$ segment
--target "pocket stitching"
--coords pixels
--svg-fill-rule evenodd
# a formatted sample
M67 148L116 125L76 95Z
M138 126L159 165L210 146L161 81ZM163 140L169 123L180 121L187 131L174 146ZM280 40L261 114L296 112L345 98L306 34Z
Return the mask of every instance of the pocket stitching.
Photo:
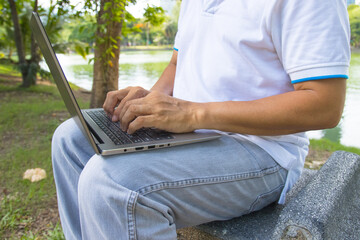
M247 213L249 213L253 212L258 203L265 197L277 191L282 189L285 185L283 184L279 186L274 189L273 189L270 191L262 194L257 197L256 199L251 205ZM270 202L269 204L271 204Z

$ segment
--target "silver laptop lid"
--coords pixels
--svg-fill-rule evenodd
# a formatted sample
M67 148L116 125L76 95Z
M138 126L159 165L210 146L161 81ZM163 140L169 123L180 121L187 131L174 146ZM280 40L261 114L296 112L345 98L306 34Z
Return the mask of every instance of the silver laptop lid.
M79 106L76 100L67 80L61 67L47 35L44 27L42 23L38 14L33 12L31 17L30 24L32 30L35 38L44 56L46 62L50 70L56 84L68 110L71 115L81 130L88 139L96 153L100 154L99 148L96 144L92 135L84 118L82 114Z

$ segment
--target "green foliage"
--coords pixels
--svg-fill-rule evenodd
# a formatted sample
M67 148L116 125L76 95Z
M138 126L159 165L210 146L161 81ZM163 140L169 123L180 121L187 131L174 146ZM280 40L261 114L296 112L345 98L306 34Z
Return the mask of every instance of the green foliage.
M74 6L70 5L69 0L63 0L53 1L51 0L49 9L45 9L38 5L38 12L42 19L45 23L45 28L52 42L55 43L59 42L61 39L60 31L65 19L71 17L71 14L74 10ZM34 4L34 0L17 0L16 4L19 15L19 20L24 43L27 49L29 49L31 41L30 38L31 36L31 32L29 24L30 17L33 10ZM6 39L7 42L12 43L14 42L8 40L13 40L12 23L10 11L7 1L2 0L0 4L1 13L0 14L0 23L2 23L0 29L0 34L0 39ZM7 30L4 34L4 29L11 29Z
M148 6L145 10L144 16L145 18L145 22L149 23L153 26L158 26L162 24L165 20L165 11L160 7L154 6L150 7L148 4Z
M0 73L2 74L14 76L20 76L20 74L17 70L13 64L5 63L5 61L0 61Z
M89 44L82 42L78 41L74 41L73 45L74 43L76 53L77 53L85 59L86 59L86 58L90 51L90 48Z
M33 239L36 240L40 239L55 240L64 240L65 238L60 225L58 221L55 226L51 222L48 227L48 228L44 233L40 234L33 233L30 229L29 231L30 226L34 221L31 212L26 207L23 200L19 193L11 194L5 196L0 199L0 239L5 231L10 231L15 234L16 230L23 228L26 233L19 238L22 240L29 240ZM12 240L16 236L11 236Z
M177 31L177 25L179 14L181 1L177 1L172 11L168 16L163 9L155 6L149 6L145 9L144 18L140 19L136 19L130 23L126 23L126 25L137 31L130 32L130 33L124 36L123 41L124 45L132 46L143 45L173 45L175 36Z
M349 5L348 10L350 23L351 33L351 45L355 47L359 47L360 45L360 6L356 5Z
M26 218L23 216L28 215L28 213L25 208L26 207L20 206L23 205L21 200L18 194L3 197L0 201L0 237L2 236L3 232L4 231L18 228L20 226L28 226L32 219L28 217Z
M0 28L0 49L7 53L8 59L12 59L12 53L15 49L15 41L17 46L16 50L18 54L19 60L18 70L22 73L23 82L22 86L27 87L36 84L37 76L40 72L41 77L48 76L44 70L40 70L39 62L41 57L39 50L33 42L32 33L30 27L30 17L33 11L36 11L41 17L43 21L49 37L54 44L54 48L58 50L58 48L64 46L57 43L61 42L60 30L66 17L74 10L74 6L72 6L68 0L64 0L50 1L50 8L45 9L38 5L36 0L21 0L15 1L16 11L10 11L10 6L7 1L3 0L0 3L0 22L4 24ZM18 19L19 23L13 26L17 21L13 21L13 17ZM17 36L15 39L14 34L16 28Z
M81 19L72 19L74 20L68 22L64 27L62 35L63 33L64 35L64 30L68 30L70 33L67 39L67 41L72 42L78 42L87 43L89 47L90 45L91 47L94 43L95 39L96 25L96 21L95 17L90 15L86 15Z
M62 229L59 223L59 221L55 226L51 226L51 227L44 235L44 239L51 240L65 240L65 237L62 231Z
M339 144L341 143L334 142L328 139L324 139L326 138L322 139L318 139L320 140L315 139L311 139L310 142L310 146L313 150L320 151L326 151L330 152L341 151L345 151L354 153L360 155L360 149L355 147L350 147Z
M84 57L90 54L91 50L94 46L97 25L94 13L99 11L99 1L84 0L81 4L85 4L83 8L75 8L68 0L58 1L53 0L49 9L43 9L40 5L38 11L45 24L45 27L56 52L66 53L69 49L76 52ZM180 6L180 1L177 2L170 17L166 16L164 11L161 7L153 6L148 6L144 15L144 19L135 19L126 9L127 4L133 4L137 1L131 0L116 0L107 2L105 8L107 10L111 9L111 14L104 14L103 19L107 21L104 25L99 27L106 33L106 25L113 21L124 21L122 29L122 34L123 44L131 43L131 45L142 45L146 44L146 28L149 28L149 42L157 44L173 44L173 40L177 30L177 22ZM4 24L0 24L0 51L2 48L2 57L11 57L15 49L14 41L8 41L13 38L13 32L9 9L7 5L7 1L3 0L0 3L0 22ZM32 10L33 0L22 0L17 2L21 18L20 20L26 40L26 48L30 49L30 29L28 25L28 19ZM100 39L99 42L102 43L110 39ZM111 18L113 12L117 13Z

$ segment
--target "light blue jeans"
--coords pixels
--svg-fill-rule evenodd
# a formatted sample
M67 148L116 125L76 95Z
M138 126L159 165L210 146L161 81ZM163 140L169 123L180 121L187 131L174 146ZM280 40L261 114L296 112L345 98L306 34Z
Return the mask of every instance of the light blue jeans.
M71 119L60 125L54 134L52 145L52 156L60 216L64 233L67 239L148 239L165 240L176 239L176 229L200 224L212 221L229 219L258 210L278 199L285 182L287 171L281 167L264 150L249 142L243 142L226 135L217 140L207 142L162 149L104 157L96 154L73 120Z

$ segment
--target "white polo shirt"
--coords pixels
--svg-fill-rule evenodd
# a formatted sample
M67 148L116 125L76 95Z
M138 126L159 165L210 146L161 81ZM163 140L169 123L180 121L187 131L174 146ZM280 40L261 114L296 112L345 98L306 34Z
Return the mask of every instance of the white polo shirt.
M174 49L178 51L177 68L173 94L176 98L197 102L240 101L254 100L291 91L294 83L311 80L333 78L347 78L350 58L350 32L345 0L329 0L325 1L303 0L259 0L255 1L241 0L182 0L178 31L175 41ZM300 176L308 149L309 142L304 132L290 135L274 136L259 136L236 134L235 137L248 140L258 145L266 151L283 167L289 171L285 187L278 203L284 203L285 195Z

